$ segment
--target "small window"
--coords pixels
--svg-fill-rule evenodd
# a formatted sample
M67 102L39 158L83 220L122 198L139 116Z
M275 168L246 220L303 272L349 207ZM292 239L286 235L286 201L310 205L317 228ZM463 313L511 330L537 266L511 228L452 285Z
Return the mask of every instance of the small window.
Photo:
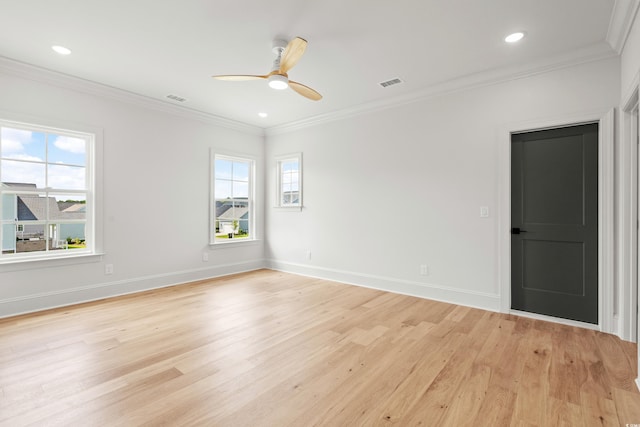
M277 202L276 206L281 207L302 207L302 170L301 153L277 158Z
M0 261L34 259L85 254L93 254L95 249L93 216L94 208L94 181L93 158L95 135L69 130L55 129L37 125L0 121L0 241L2 245ZM75 241L75 245L66 244L71 240Z
M210 244L229 243L239 241L255 240L253 201L253 187L254 163L252 159L214 154L212 160L213 191L211 207L212 217Z

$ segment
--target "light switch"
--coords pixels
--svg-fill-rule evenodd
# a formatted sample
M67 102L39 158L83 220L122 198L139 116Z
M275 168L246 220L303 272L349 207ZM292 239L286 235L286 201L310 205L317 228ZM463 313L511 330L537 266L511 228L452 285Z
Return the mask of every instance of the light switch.
M486 206L481 206L480 209L480 217L483 218L488 218L489 216L489 208Z

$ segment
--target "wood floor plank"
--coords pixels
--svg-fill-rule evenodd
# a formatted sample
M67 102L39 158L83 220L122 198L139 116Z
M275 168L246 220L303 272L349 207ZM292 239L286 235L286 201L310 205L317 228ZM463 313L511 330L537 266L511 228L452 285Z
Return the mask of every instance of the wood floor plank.
M465 344L458 346L456 351L431 383L425 392L419 398L401 423L407 422L410 425L440 425L454 404L456 395L460 393L462 385L469 382L472 374L473 362L476 356L476 352L468 350Z
M155 426L159 425L228 426L384 426L388 425L561 426L622 425L640 423L640 394L635 387L637 346L599 332L353 286L269 270L261 270L0 320L0 426Z
M550 426L565 427L570 427L583 426L584 422L580 405L565 401L553 398L550 398L550 412L547 417L546 425Z
M582 400L581 405L584 422L586 426L614 426L621 425L617 412L616 407L613 400L605 399L598 396L587 393L582 393L581 396Z
M487 390L475 419L470 419L463 424L474 426L485 426L489 427L498 426L507 426L512 425L511 421L513 417L516 398L517 396L515 392L491 383L491 379Z
M517 356L524 358L524 365L517 389L517 396L514 414L514 419L538 425L544 425L546 416L550 409L548 397L550 384L548 380L552 351L551 337L549 333L541 332L537 329L531 329L529 341L523 341Z
M636 390L635 381L637 377L637 358L631 356L627 350L627 346L623 342L613 335L601 333L596 333L596 343L599 350L612 385L623 390Z
M640 425L640 403L638 400L637 393L617 388L614 388L613 393L613 402L615 406L617 414L617 418L621 425Z

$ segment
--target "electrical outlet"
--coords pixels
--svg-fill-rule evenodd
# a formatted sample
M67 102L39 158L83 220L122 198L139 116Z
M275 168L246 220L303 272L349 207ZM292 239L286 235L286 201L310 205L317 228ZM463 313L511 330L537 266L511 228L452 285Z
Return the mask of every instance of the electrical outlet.
M204 262L208 262L209 260L209 253L205 252L203 252L202 255L202 261Z
M110 275L114 273L114 269L113 264L106 264L105 267L105 275Z
M429 272L428 267L426 264L421 264L420 267L420 275L424 276L428 276Z
M311 252L312 251L308 250L306 252L306 258L307 260L311 260Z

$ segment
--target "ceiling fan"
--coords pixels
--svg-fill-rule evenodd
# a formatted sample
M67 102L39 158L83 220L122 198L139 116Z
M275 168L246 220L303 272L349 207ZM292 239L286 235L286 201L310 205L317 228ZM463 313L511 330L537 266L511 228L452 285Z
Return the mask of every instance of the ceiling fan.
M287 72L297 63L304 53L307 45L307 41L297 36L287 44L284 40L274 40L272 50L277 56L273 63L272 71L265 75L215 75L214 78L227 81L243 81L265 79L268 81L269 86L275 89L282 90L289 87L299 94L309 99L316 101L322 99L322 95L313 89L295 81L289 80Z

